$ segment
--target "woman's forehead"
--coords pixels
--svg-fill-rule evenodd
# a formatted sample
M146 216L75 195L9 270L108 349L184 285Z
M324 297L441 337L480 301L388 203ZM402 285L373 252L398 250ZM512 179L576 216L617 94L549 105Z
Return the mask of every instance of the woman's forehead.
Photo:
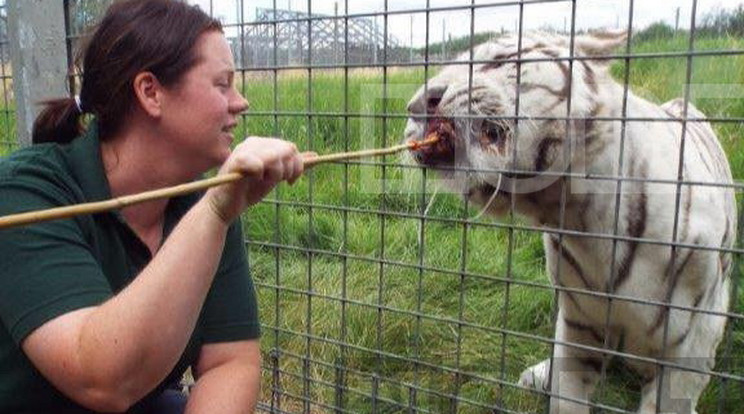
M222 33L217 31L210 31L202 35L196 45L197 53L199 55L200 65L205 65L214 70L222 71L223 70L234 71L235 67L232 51L226 39Z

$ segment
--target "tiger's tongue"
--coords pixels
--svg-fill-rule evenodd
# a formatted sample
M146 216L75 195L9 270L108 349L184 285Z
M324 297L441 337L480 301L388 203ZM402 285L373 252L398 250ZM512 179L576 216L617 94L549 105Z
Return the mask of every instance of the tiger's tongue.
M436 143L429 145L418 150L422 160L425 164L433 166L440 165L453 165L455 158L455 142L454 129L449 120L438 118L431 118L428 122L425 137L428 138L434 134L439 139Z

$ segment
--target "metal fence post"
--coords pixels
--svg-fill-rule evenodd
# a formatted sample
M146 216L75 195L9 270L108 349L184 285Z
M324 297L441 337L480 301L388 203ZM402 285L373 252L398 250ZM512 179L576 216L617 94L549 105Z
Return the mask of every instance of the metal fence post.
M13 86L16 99L18 141L20 146L31 145L31 132L34 120L39 111L38 102L45 99L67 95L67 67L66 36L64 18L64 2L57 0L8 0L8 24L12 66L14 79Z

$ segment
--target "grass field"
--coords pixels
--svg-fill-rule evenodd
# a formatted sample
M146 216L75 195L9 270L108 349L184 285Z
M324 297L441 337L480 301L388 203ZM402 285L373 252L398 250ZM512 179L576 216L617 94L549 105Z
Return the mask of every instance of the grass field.
M477 213L453 194L436 197L425 221L420 218L435 186L431 179L422 181L423 172L397 165L397 157L388 157L383 165L372 163L337 164L317 168L293 188L284 187L245 216L245 225L265 329L262 344L268 369L264 377L263 400L270 401L274 375L278 369L282 408L292 412L306 405L313 412L327 412L337 405L350 412L403 412L413 403L420 412L490 412L489 405L498 404L510 412L543 412L546 399L501 383L515 383L522 369L550 355L550 345L536 338L553 338L554 293L548 287L539 232L508 226L525 224L518 219L463 221ZM367 115L404 114L405 103L427 74L422 70L368 70L344 72L294 72L275 79L270 72L245 78L245 93L253 107L244 127L253 135L277 135L295 141L299 147L324 153L394 144L401 139L405 119L395 116L385 120ZM692 75L693 103L712 118L744 117L744 100L739 89L744 82L744 56L695 57ZM658 103L684 94L687 57L633 60L629 82L636 93ZM611 364L609 379L597 395L597 402L632 411L637 404L639 379L618 364ZM728 154L736 179L744 177L744 153L741 149L742 124L720 123L714 125ZM731 359L718 364L720 371L744 376L744 323L732 324ZM634 45L634 53L687 50L686 38ZM744 402L743 384L728 384L721 413L734 413ZM716 412L724 387L718 380L709 386L699 408L701 413ZM742 39L700 39L695 46L702 50L730 50L744 47ZM622 80L624 68L620 62L612 68L616 78ZM739 290L736 313L744 313L744 297Z
M8 154L9 152L18 147L16 127L16 118L14 102L8 102L8 104L0 103L0 156Z
M399 165L397 156L371 162L323 165L292 187L283 186L245 215L244 225L264 326L264 372L262 401L269 403L274 385L280 386L279 404L285 411L341 412L423 412L486 413L496 404L508 412L544 412L545 398L511 386L524 368L550 356L555 296L546 279L540 232L524 228L519 218L469 220L477 213L455 195L442 194L435 198L425 219L420 218L436 186L430 175L418 169ZM240 127L244 135L278 135L296 142L300 148L326 153L390 145L400 141L405 123L405 103L426 77L437 71L433 66L429 70L367 69L344 71L282 72L277 80L271 72L247 74L241 79L252 110ZM693 103L712 118L744 118L744 56L695 57L691 78ZM634 92L658 103L684 94L687 57L632 60L629 81ZM607 380L594 401L633 412L636 407L640 380L620 364L611 363ZM737 413L744 404L744 385L715 381L708 387L698 412ZM721 346L717 371L744 376L744 322L731 323L731 342ZM737 182L744 177L743 125L729 122L714 125L727 152ZM0 156L14 147L15 123L12 103L0 108ZM686 37L634 45L634 53L686 51ZM701 50L741 50L744 46L742 38L700 39L695 46ZM738 289L735 313L744 314L744 290ZM620 61L611 70L622 81L624 68Z

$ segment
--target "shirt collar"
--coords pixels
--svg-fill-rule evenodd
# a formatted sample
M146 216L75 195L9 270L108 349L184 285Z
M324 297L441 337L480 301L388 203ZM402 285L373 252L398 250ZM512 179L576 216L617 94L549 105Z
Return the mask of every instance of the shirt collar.
M85 133L81 136L73 140L69 148L69 153L71 169L85 196L88 201L99 201L111 198L111 193L109 184L105 172L101 155L99 135L97 122L93 119L90 123Z

